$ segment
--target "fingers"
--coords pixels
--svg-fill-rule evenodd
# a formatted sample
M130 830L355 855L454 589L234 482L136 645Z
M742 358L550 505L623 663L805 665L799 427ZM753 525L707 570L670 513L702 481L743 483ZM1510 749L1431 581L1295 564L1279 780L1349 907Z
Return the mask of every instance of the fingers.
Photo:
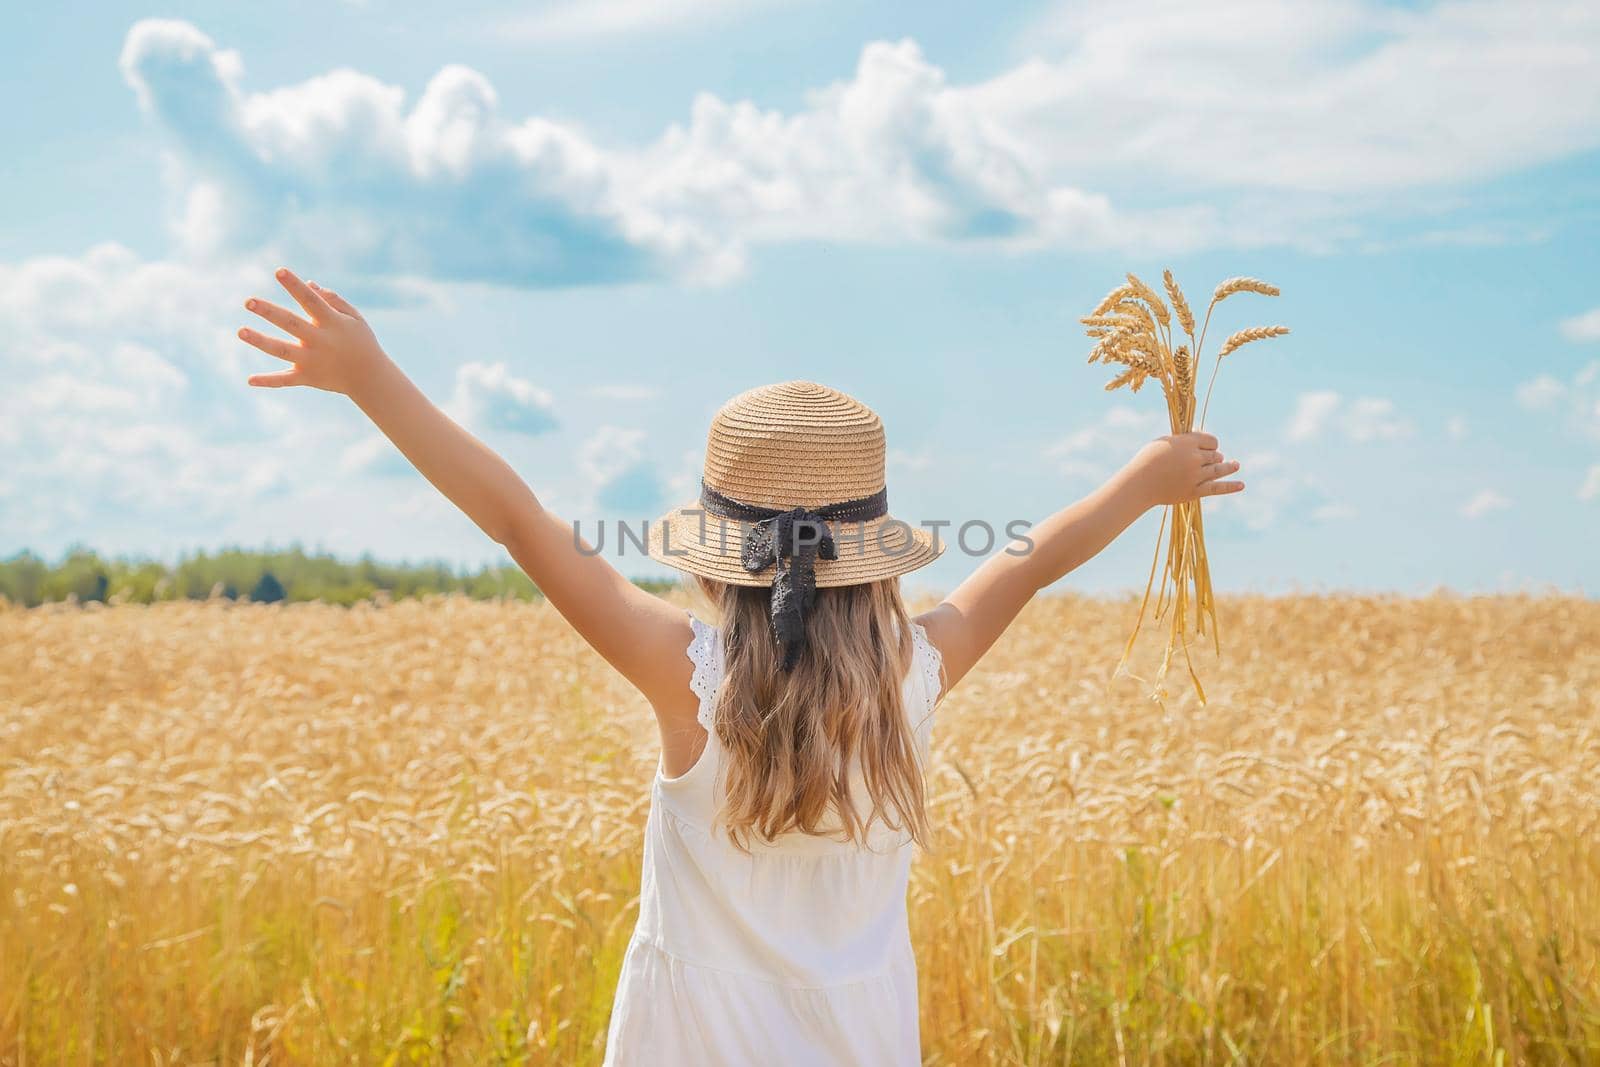
M241 327L238 332L239 338L270 355L291 362L296 362L303 352L301 346L275 337L264 335L249 327Z
M278 388L297 385L301 384L301 375L298 367L283 371L253 375L247 379L247 384L257 387L268 388Z
M1213 449L1211 450L1201 450L1200 455L1200 462L1204 465L1216 464L1223 461L1223 455L1218 451Z
M304 340L313 329L312 325L286 309L270 302L257 298L251 298L245 301L245 307L291 335Z
M1225 495L1239 492L1244 489L1244 483L1240 481L1210 481L1203 484L1198 488L1197 495L1203 497L1208 496Z
M331 317L333 310L317 291L313 290L287 268L280 268L276 273L277 279L311 317L313 322L322 322Z
M1204 432L1194 432L1190 435L1197 447L1203 450L1212 451L1216 450L1219 446L1218 439L1212 434Z
M1240 461L1220 461L1204 465L1201 469L1201 481L1206 482L1215 480L1226 475L1234 473L1240 469Z
M317 292L336 310L356 318L361 318L359 311L339 294L335 291L320 286L313 281L308 281L308 285Z

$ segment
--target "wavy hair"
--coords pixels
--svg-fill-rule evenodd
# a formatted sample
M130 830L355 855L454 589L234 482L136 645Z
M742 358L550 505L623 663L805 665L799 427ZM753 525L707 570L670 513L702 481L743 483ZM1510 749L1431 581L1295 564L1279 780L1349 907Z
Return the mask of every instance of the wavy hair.
M718 614L724 649L724 671L716 701L714 727L725 751L722 806L717 815L735 845L747 853L752 836L768 842L791 830L865 844L874 820L927 848L928 834L923 762L903 703L902 684L914 655L910 620L900 594L898 578L820 589L806 620L807 643L793 670L784 673L769 622L770 588L762 586L739 586L698 577L699 586ZM857 808L856 776L871 806L864 816Z

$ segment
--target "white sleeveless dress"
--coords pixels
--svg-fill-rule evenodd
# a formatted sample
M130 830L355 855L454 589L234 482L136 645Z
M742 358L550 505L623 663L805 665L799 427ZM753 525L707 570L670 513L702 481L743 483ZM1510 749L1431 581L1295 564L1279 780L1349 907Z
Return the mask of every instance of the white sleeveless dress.
M921 1064L917 978L908 929L906 899L913 844L908 835L873 822L866 846L794 831L768 844L753 839L749 856L732 846L723 827L711 828L720 790L715 787L724 751L711 722L723 666L720 631L691 616L693 679L709 741L695 765L677 778L665 778L658 762L646 826L638 921L623 961L609 1026L605 1062L608 1067L709 1067L857 1065L883 1067ZM904 703L925 763L940 686L940 656L919 624L912 624L915 655L903 687Z

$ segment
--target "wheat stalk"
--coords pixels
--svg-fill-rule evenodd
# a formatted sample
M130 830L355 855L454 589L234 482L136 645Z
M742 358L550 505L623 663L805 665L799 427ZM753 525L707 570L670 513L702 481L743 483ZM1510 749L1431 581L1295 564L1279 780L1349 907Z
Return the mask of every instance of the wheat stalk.
M906 900L927 997L922 1020L930 1062L973 1063L1011 1027L1092 1059L1122 1036L1133 1050L1212 1047L1223 1034L1249 1034L1251 1063L1321 1063L1345 1047L1449 1049L1488 1031L1507 1059L1593 1061L1600 1044L1600 757L1594 696L1600 689L1600 601L1584 596L1218 596L1239 649L1220 688L1194 658L1219 707L1180 723L1136 685L1088 686L1070 664L1113 663L1129 633L1125 599L1035 596L975 675L942 703L926 790L945 862L916 865ZM432 599L363 610L316 604L177 603L0 612L0 1062L42 1064L67 1045L108 1050L107 1062L169 1062L174 1045L232 1048L231 1063L328 1063L381 1058L374 1019L417 1019L395 1048L464 1063L507 1059L504 1033L528 1063L594 1063L605 1035L604 986L573 973L614 968L638 916L638 854L662 745L638 694L548 605ZM1156 951L1160 968L1115 1032L1096 973L1142 982ZM304 849L297 827L333 801L364 815L323 815ZM1439 648L1472 649L1470 665L1440 670ZM494 670L533 648L547 670ZM633 709L642 714L573 715L573 707ZM991 924L960 921L973 913L1012 918Z
M1225 342L1218 355L1218 360L1230 354L1242 345L1256 341L1287 334L1289 329L1283 326L1271 326L1269 327L1253 327L1238 331L1229 337Z
M1131 286L1124 285L1116 288L1109 292L1095 308L1091 314L1096 316L1105 314L1109 309L1126 297L1132 295L1134 291Z
M1217 286L1214 292L1212 301L1213 305L1234 294L1241 292L1250 292L1270 296L1280 296L1279 288L1268 283L1249 277L1236 277L1227 280Z
M1187 346L1180 345L1173 355L1174 369L1174 379L1179 397L1192 399L1194 382L1193 365Z
M1248 292L1274 297L1280 295L1278 287L1257 279L1241 276L1228 279L1217 286L1207 310L1196 352L1203 346L1210 316L1216 305L1231 295L1242 292Z
M1222 359L1244 344L1284 335L1290 332L1288 328L1283 326L1248 328L1237 332L1230 336L1219 351L1214 367L1213 374L1206 393L1205 402L1202 408L1200 426L1204 425L1205 416L1208 411L1210 397Z
M1130 272L1125 285L1112 290L1082 322L1095 343L1088 361L1114 363L1124 367L1104 387L1109 391L1126 386L1136 392L1151 376L1161 381L1168 408L1170 431L1177 435L1195 429L1197 371L1211 314L1218 302L1239 291L1276 296L1278 288L1248 276L1231 278L1216 287L1197 340L1193 312L1170 270L1163 271L1164 288L1172 303L1171 311L1155 291ZM1117 667L1119 673L1125 669L1141 627L1155 586L1155 620L1170 616L1166 646L1151 694L1159 701L1165 694L1162 684L1176 654L1180 652L1200 703L1207 699L1190 651L1190 634L1203 635L1209 618L1213 643L1220 655L1220 640L1199 500L1168 507L1163 518L1155 556L1133 629ZM1202 426L1221 360L1242 345L1288 333L1286 326L1246 328L1231 335L1218 352L1199 419ZM1174 316L1193 345L1172 346L1171 321ZM1166 555L1159 586L1154 581L1164 546Z
M1167 326L1170 322L1170 312L1157 293L1135 275L1128 273L1127 278L1136 295L1148 305L1150 310L1163 327Z
M1176 281L1170 269L1163 272L1165 288L1172 302L1174 312L1181 326L1192 342L1195 340L1195 319L1193 313Z

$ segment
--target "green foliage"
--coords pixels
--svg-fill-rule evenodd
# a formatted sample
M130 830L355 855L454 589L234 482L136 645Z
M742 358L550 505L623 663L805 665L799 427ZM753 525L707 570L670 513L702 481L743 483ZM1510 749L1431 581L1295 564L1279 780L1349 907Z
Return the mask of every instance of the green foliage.
M287 595L286 590L269 569L262 574L249 595L252 601L264 603L272 603L279 602L285 599Z
M314 601L348 605L382 596L393 599L457 592L476 599L534 600L541 596L536 586L518 567L508 563L472 570L454 569L442 562L382 563L369 556L351 562L325 554L309 554L297 546L283 551L250 551L234 548L182 557L174 564L144 559L103 557L87 548L71 548L55 566L27 550L0 562L0 596L11 603L28 607L67 600L149 604L157 601L219 597L238 599L247 591L249 600L268 603ZM668 580L638 579L638 585L657 593L675 584Z

